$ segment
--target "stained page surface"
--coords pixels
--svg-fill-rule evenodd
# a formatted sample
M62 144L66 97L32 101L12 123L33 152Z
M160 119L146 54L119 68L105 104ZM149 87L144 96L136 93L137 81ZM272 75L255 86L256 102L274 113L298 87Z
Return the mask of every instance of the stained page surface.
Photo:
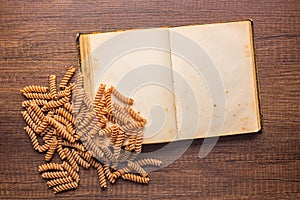
M145 135L144 143L157 143L177 140L254 132L260 131L260 121L259 114L254 56L251 25L250 21L167 28L162 28L93 34L85 34L80 36L81 63L85 79L85 88L92 99L100 83L116 86L120 92L135 99L133 108L141 112L148 120L147 126L144 131Z
M89 46L88 55L86 61L82 61L83 74L86 78L85 83L85 88L92 99L100 83L114 86L123 94L134 99L133 109L139 112L148 119L146 128L144 130L144 143L156 143L177 140L176 113L174 105L173 86L171 62L170 57L169 34L168 29L148 29L144 30L135 30L120 32L82 35L87 38Z
M242 133L257 132L260 128L256 80L255 72L251 25L251 21L238 22L180 27L170 29L170 43L172 55L172 67L174 75L174 93L180 96L179 100L183 106L178 106L177 113L179 132L179 139L201 138L203 137L235 134ZM197 131L191 128L193 123L198 123ZM189 87L184 86L182 79L189 83ZM197 104L192 100L197 99Z

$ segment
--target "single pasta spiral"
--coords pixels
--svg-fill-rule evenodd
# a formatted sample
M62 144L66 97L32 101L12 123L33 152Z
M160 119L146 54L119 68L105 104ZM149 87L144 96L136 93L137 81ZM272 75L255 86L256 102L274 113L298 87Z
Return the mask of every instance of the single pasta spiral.
M50 145L49 143L49 148L45 156L45 160L48 161L50 161L52 158L55 152L57 144L57 140L55 136L53 137L52 138Z
M52 99L57 99L57 95L56 82L56 75L50 75L49 78L49 82L50 92Z
M73 156L75 161L81 166L87 169L90 167L90 164L81 157L80 156L77 152L76 150L75 152L74 148L71 152Z
M138 160L135 162L142 166L148 165L159 166L157 167L161 166L162 162L162 161L157 159L151 158L146 158Z
M29 86L27 86L20 90L22 93L31 93L35 92L44 93L48 91L49 89L49 88L45 86L31 85Z
M62 166L62 168L66 170L71 177L77 182L79 182L80 178L79 180L79 174L65 161L64 161L61 166Z
M49 93L23 93L24 96L29 99L37 99L50 100L52 97L53 96Z
M45 163L47 164L43 164L39 166L39 172L42 172L50 170L61 170L62 172L63 168L62 165L57 163Z
M94 104L97 105L101 100L103 96L106 86L106 84L100 84L100 85L95 96L94 100Z
M99 181L101 188L106 188L107 186L106 180L105 177L104 170L101 164L97 167L97 172L99 179Z
M124 103L127 104L132 105L134 102L134 100L125 96L118 91L115 87L111 87L112 89L112 94L114 94L114 96Z
M57 171L53 172L46 172L42 173L42 177L48 179L54 179L66 177L68 176L68 172L66 171Z
M121 176L123 177L122 178L126 180L129 180L134 182L148 184L150 180L149 177L143 177L133 174L125 174Z
M69 183L73 181L71 176L67 176L67 177L58 178L47 181L48 188L49 187L53 187L55 186L64 184Z
M70 80L74 74L76 70L76 68L72 66L70 66L63 78L60 83L59 86L61 89L65 88L68 84Z
M76 182L70 182L72 183L68 183L60 185L54 187L53 189L55 192L56 193L61 192L67 190L74 189L78 187L78 183Z
M133 170L139 173L141 176L146 177L148 176L148 174L139 164L129 161L128 160L128 165L127 165L129 169Z

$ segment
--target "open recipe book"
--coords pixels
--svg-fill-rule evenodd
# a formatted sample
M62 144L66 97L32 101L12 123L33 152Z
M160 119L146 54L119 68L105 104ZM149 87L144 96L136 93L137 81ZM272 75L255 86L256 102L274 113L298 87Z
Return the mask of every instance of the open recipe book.
M135 99L133 107L149 120L144 131L144 143L157 143L188 139L258 132L261 128L253 41L251 20L236 22L187 26L171 28L159 28L87 34L80 34L78 40L79 44L81 69L84 76L84 88L92 100L100 83L104 83L108 85L113 85L122 93Z

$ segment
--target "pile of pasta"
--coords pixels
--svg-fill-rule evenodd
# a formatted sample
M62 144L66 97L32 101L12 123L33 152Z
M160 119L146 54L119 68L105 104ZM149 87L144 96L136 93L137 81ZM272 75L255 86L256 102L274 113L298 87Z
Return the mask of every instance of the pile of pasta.
M163 163L159 160L154 158L145 158L138 156L142 152L143 130L146 124L146 119L132 109L131 106L134 102L134 100L123 95L115 88L112 86L108 88L105 84L100 84L99 88L93 100L90 100L84 89L84 83L82 74L78 71L75 83L69 83L76 71L75 67L71 66L58 85L55 75L49 75L49 86L44 86L32 85L24 87L21 91L27 99L21 103L25 110L21 112L26 123L25 130L29 137L35 150L41 153L45 153L45 163L41 164L38 169L43 178L47 179L47 186L53 188L55 193L77 188L80 180L79 173L80 167L87 169L91 168L95 168L99 177L100 188L107 189L108 182L113 183L119 178L139 183L148 184L150 180L148 174L144 167L149 166L159 167ZM53 161L54 154L59 156L58 162Z

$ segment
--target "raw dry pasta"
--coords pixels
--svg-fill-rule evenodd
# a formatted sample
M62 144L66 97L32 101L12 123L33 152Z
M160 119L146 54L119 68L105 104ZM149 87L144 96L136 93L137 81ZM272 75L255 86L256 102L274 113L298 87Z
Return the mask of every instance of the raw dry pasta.
M70 80L74 74L76 70L76 68L72 66L71 65L61 81L59 85L59 86L61 89L65 88L68 84Z
M149 177L144 177L133 174L128 174L130 173L122 175L122 177L123 179L133 181L139 183L143 183L148 184L150 180Z
M116 88L112 87L106 89L105 83L100 85L93 102L89 98L85 92L82 73L78 73L76 84L70 82L71 79L75 72L75 68L71 66L61 81L58 88L55 74L49 76L49 86L41 86L35 85L27 86L20 90L28 100L23 101L22 106L27 110L21 112L27 126L24 128L30 139L35 150L41 153L46 152L45 157L46 163L39 166L39 171L42 177L48 180L47 185L53 189L55 193L71 189L77 188L80 180L79 174L80 166L87 169L91 167L95 168L98 174L100 187L104 189L107 187L107 181L114 183L118 177L140 183L149 183L148 173L141 167L145 165L161 166L161 161L154 159L148 159L136 160L137 155L141 152L143 138L143 134L142 130L146 123L146 119L129 107L133 104L133 99L123 96ZM52 158L56 151L62 163L49 162ZM112 95L121 102L119 103L112 101ZM135 171L141 175L129 174ZM42 138L42 144L39 143L38 137Z

